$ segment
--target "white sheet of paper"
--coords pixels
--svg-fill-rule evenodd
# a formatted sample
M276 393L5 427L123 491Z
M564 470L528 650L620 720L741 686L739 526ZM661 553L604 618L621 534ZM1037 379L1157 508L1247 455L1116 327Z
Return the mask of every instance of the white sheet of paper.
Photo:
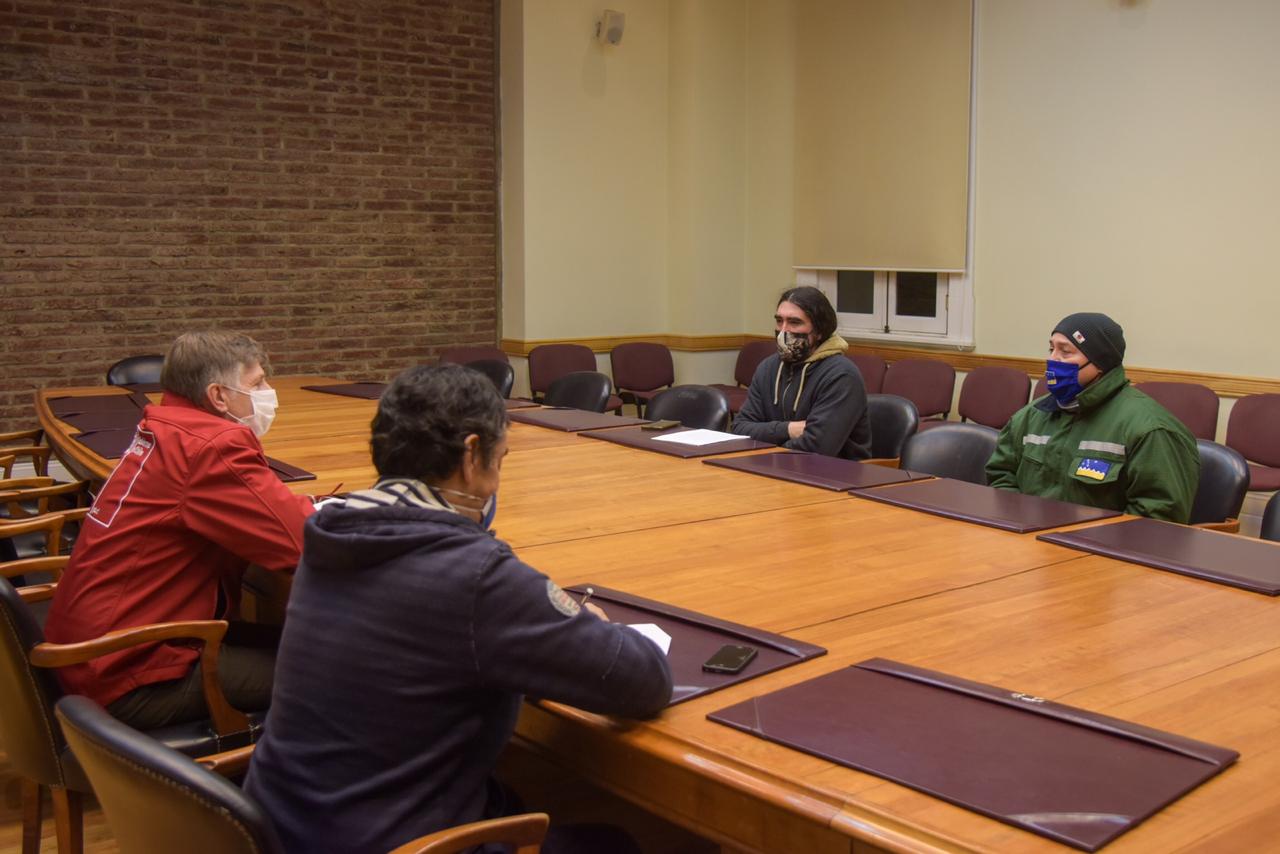
M636 631L654 643L660 648L664 655L668 654L672 637L655 624L649 623L644 624L629 624L628 627Z
M654 441L663 441L692 446L702 446L732 440L746 438L735 434L707 429L695 429L689 431L654 437Z

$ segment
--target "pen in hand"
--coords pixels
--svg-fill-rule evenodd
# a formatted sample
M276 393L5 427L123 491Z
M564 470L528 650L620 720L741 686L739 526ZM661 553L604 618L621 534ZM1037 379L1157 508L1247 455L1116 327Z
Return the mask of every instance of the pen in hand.
M594 589L591 587L587 587L586 592L583 597L580 603L581 605L585 606L590 598L594 593Z

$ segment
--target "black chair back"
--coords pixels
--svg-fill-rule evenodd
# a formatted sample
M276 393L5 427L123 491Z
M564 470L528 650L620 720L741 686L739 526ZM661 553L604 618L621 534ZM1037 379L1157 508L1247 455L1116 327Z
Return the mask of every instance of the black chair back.
M568 407L601 413L605 412L611 393L611 381L607 375L594 371L579 371L564 375L551 382L543 401L546 405Z
M987 481L985 467L996 447L999 431L980 424L947 422L926 431L917 432L906 440L901 456L900 468L985 485Z
M919 416L915 406L909 399L895 395L885 394L867 394L867 408L871 431L871 457L876 458L899 458L907 438L916 432L919 424Z
M265 814L239 788L170 748L114 719L93 701L80 695L62 699L55 708L66 738L94 788L122 854L168 851L201 854L271 854L283 849Z
M686 427L719 430L727 430L730 417L729 401L723 392L715 388L701 385L679 385L661 392L651 400L646 410L646 417L655 420L676 420Z
M7 579L0 578L0 605L4 618L0 634L0 741L7 753L11 764L17 773L44 786L65 787L66 781L60 755L66 745L53 721L53 705L63 694L54 674L49 670L32 666L29 661L30 650L44 641L43 633L29 607Z
M439 360L440 365L448 363L467 365L480 360L493 360L505 362L509 362L507 355L504 351L497 347L484 345L465 345L445 349L441 354Z
M483 374L491 381L502 397L509 398L514 384L514 369L508 362L490 359L483 359L466 363L465 366Z
M1232 448L1204 439L1197 439L1199 455L1199 483L1189 518L1191 524L1221 521L1238 518L1250 483L1250 474L1247 462L1242 454Z
M159 354L147 354L128 357L113 364L108 370L106 378L107 384L114 386L160 382L164 356Z
M1274 541L1280 541L1280 492L1276 492L1268 501L1262 517L1259 536L1263 539Z

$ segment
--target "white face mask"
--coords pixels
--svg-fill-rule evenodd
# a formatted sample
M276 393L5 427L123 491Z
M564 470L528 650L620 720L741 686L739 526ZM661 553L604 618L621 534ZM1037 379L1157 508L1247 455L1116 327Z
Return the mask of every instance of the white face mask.
M232 419L247 426L260 438L267 433L274 419L278 404L278 397L275 389L244 390L229 386L224 387L250 397L253 413L248 416L242 417L227 413Z

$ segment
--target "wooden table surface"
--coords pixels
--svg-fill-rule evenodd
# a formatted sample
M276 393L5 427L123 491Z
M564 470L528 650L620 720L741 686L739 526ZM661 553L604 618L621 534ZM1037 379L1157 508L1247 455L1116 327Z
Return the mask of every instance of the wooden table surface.
M830 654L668 709L653 721L632 723L550 704L526 704L516 738L618 793L730 847L756 851L1066 851L1061 845L903 787L709 722L708 712L877 655L1024 692L1240 750L1241 761L1106 847L1113 852L1264 850L1280 842L1280 600L1062 548L1019 535L527 425L512 424L495 529L526 561L564 585L591 581L823 645ZM269 455L317 473L318 480L292 485L300 493L362 488L374 479L368 456L368 426L376 403L299 390L324 378L276 378L282 406L264 445ZM66 426L52 418L43 399L58 393L40 393L39 416L61 458L102 477L110 465L71 441Z

